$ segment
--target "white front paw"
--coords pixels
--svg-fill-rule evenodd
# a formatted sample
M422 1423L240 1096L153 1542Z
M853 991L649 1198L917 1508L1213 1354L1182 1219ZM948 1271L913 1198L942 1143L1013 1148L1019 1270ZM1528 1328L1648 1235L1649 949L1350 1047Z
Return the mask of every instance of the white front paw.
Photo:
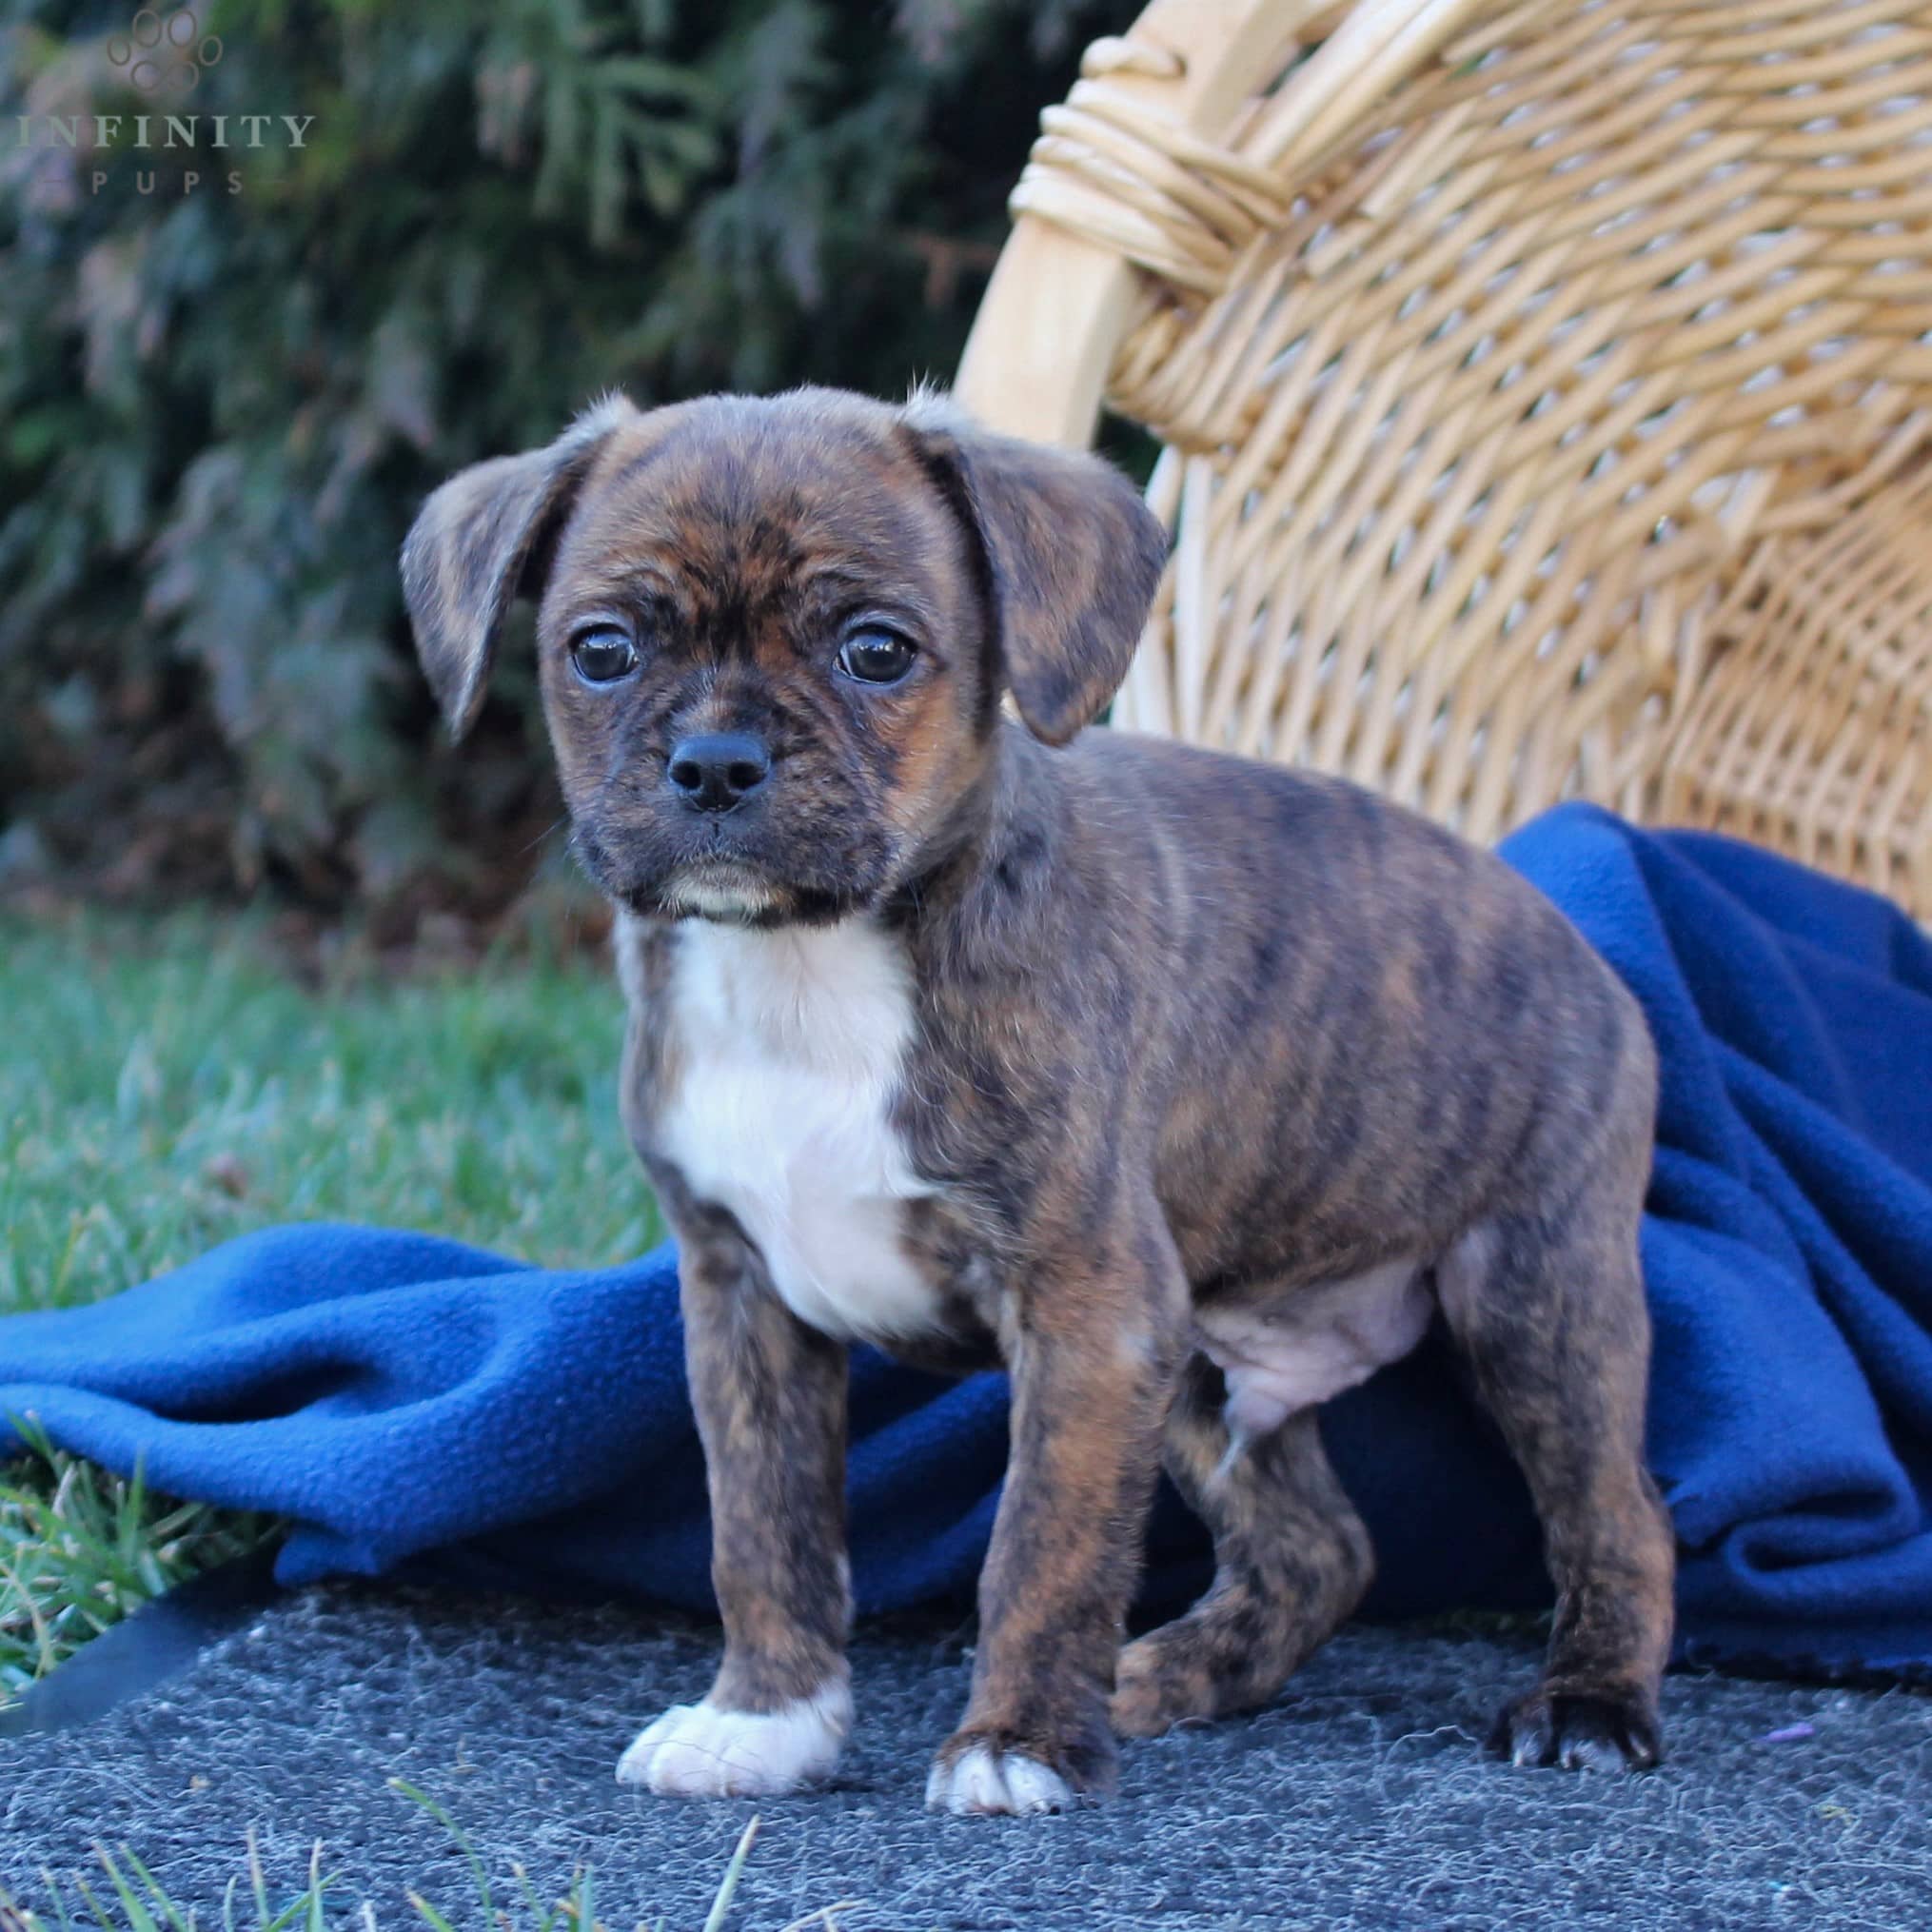
M616 1770L620 1782L641 1784L659 1795L701 1796L781 1795L826 1775L835 1764L853 1722L850 1685L840 1680L813 1696L767 1713L720 1709L709 1697L697 1705L672 1707L645 1728L624 1753Z
M1074 1804L1074 1793L1065 1780L1048 1766L1023 1754L975 1745L952 1760L936 1763L929 1778L926 1798L927 1808L949 1811L955 1815L1030 1815L1062 1810Z

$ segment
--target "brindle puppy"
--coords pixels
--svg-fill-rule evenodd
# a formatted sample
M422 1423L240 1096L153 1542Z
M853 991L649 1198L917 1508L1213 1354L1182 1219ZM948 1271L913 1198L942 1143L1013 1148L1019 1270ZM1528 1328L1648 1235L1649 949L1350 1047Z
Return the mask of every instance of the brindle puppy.
M1036 1812L1114 1782L1114 1738L1263 1705L1358 1603L1372 1571L1369 1538L1322 1454L1317 1405L1413 1347L1439 1309L1534 1491L1559 1602L1544 1679L1498 1720L1497 1745L1519 1764L1647 1765L1658 1758L1657 1693L1671 1624L1672 1537L1641 1459L1648 1335L1636 1245L1654 1108L1654 1055L1633 1000L1558 912L1495 858L1347 784L1087 726L1122 678L1160 572L1163 536L1127 483L1099 462L980 433L928 397L902 408L805 390L768 401L717 398L643 414L614 398L547 448L469 469L432 497L404 549L405 588L428 675L457 730L475 714L506 605L539 587L542 687L582 862L616 903L630 1024L622 1090L627 1123L679 1237L691 1388L708 1461L725 1658L709 1696L659 1717L624 1756L619 1775L671 1793L779 1792L829 1771L850 1725L843 1510L844 1343L861 1337L947 1370L1004 1361L1014 1380L1010 1469L985 1569L972 1702L933 1768L928 1802L959 1812ZM1181 1619L1121 1648L1150 1490L1161 1457L1215 1535L1218 1579Z

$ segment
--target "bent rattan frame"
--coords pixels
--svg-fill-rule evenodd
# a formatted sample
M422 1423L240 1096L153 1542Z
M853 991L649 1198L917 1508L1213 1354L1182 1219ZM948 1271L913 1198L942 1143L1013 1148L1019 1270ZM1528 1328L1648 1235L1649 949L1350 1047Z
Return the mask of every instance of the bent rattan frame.
M1164 444L1149 495L1177 536L1167 580L1114 721L1350 775L1486 840L1566 796L1753 837L1932 911L1926 709L1932 682L1932 5L1892 0L1368 0L1347 10L1296 0L1155 0L1126 37L1094 45L1069 102L1052 109L1012 202L1018 221L982 308L959 380L963 401L993 425L1076 444L1090 439L1102 400Z

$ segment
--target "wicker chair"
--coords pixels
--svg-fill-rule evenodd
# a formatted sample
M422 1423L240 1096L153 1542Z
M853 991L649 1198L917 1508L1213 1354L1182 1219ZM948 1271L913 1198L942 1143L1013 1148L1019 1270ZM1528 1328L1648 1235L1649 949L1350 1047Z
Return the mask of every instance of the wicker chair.
M963 400L996 427L1084 444L1105 402L1164 444L1149 496L1177 532L1171 570L1114 721L1350 775L1487 840L1563 797L1590 797L1645 820L1706 824L1763 841L1932 912L1932 0L1153 0L1128 35L1094 45L1069 102L1048 110L959 378Z

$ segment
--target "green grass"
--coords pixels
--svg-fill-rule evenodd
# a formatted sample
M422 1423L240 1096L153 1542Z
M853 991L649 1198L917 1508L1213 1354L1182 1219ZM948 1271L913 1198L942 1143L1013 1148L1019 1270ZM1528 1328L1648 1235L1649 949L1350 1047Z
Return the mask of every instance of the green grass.
M402 1780L391 1780L391 1790L425 1810L448 1830L469 1865L478 1915L456 1921L413 1891L408 1898L419 1922L434 1932L465 1932L471 1925L494 1932L608 1932L631 1922L641 1932L671 1932L667 1922L604 1918L609 1905L599 1898L592 1867L579 1867L562 1898L546 1902L520 1863L494 1886L479 1854L459 1823L437 1801ZM125 1846L116 1851L97 1846L98 1880L69 1880L68 1886L44 1874L52 1919L29 1909L0 1889L0 1932L70 1932L75 1923L69 1905L102 1932L189 1932L210 1922L177 1904L134 1852ZM325 1870L323 1846L314 1847L299 1889L273 1888L251 1832L245 1860L227 1888L219 1925L227 1932L323 1932L329 1924L376 1928L375 1909L365 1900L351 1921L340 1916L347 1906L334 1875ZM720 1932L759 1832L759 1819L753 1817L737 1842L700 1932ZM837 1931L841 1904L816 1909L783 1928L783 1932Z
M339 1218L427 1229L555 1266L600 1266L636 1253L659 1238L660 1222L616 1116L615 1073L621 1034L621 996L601 961L491 958L475 968L404 976L366 956L338 967L320 989L303 986L274 957L263 924L197 915L155 924L91 917L49 925L0 922L0 1314L95 1302L249 1230L294 1219ZM0 1472L0 1697L53 1666L76 1645L160 1588L273 1532L273 1526L161 1498L61 1454L35 1454Z
M188 1574L253 1549L278 1530L272 1519L214 1510L150 1495L139 1473L128 1481L49 1447L32 1423L22 1419L35 1451L23 1468L0 1473L0 1704L132 1608Z
M56 931L0 924L0 1012L8 1022L0 1074L0 1311L72 1305L113 1292L246 1230L288 1219L341 1217L410 1226L511 1249L546 1263L594 1265L634 1252L656 1233L647 1193L616 1118L615 1073L621 1034L621 996L601 965L488 962L477 970L397 982L368 965L317 993L301 987L272 961L256 928L190 918L155 927L89 921Z

